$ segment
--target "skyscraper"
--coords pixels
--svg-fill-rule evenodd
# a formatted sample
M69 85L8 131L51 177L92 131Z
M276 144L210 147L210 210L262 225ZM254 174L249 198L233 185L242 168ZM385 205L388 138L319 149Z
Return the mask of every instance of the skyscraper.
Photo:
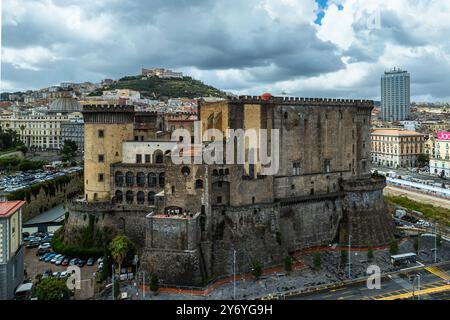
M387 121L398 121L407 120L410 115L410 74L406 71L396 68L385 72L381 80L381 98L382 120Z

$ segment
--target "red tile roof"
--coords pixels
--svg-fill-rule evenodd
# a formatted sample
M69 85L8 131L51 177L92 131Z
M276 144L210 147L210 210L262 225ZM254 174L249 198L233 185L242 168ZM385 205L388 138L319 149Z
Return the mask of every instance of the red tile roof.
M9 216L16 212L19 209L25 204L25 201L10 201L8 202L0 202L0 218L8 217Z

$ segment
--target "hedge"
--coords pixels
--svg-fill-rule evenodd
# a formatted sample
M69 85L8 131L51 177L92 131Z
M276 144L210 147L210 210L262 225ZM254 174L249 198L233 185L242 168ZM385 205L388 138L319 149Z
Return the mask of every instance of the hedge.
M87 259L91 257L96 258L103 257L105 254L105 249L101 248L84 248L76 246L66 245L63 243L59 237L55 237L52 241L51 244L54 252L65 255L66 256Z

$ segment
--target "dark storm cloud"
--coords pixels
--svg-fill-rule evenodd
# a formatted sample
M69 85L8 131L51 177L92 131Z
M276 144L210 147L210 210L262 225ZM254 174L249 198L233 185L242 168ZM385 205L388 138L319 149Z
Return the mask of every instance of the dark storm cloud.
M4 62L3 78L28 87L36 85L34 78L41 76L42 86L60 82L54 75L56 71L61 72L59 79L86 80L82 73L113 77L127 74L134 74L144 66L160 66L174 68L192 67L202 70L248 69L275 66L276 72L259 72L260 81L284 80L297 76L308 76L339 70L343 65L332 44L323 42L316 37L314 28L310 23L293 24L277 22L270 18L265 11L257 7L259 1L209 1L205 0L187 1L166 0L148 1L92 1L26 1L25 12L14 24L6 24L3 28L3 47L10 49L25 49L31 47L47 48L61 59L52 62L53 70L43 61L38 61L33 65L40 70L20 79L24 72L19 72ZM102 16L108 23L105 36L98 39L68 28L60 15L43 12L50 7L69 10L73 5L82 9L82 23L90 19L98 29L103 27L95 23L95 19ZM13 13L4 11L4 16ZM94 34L100 30L91 30Z

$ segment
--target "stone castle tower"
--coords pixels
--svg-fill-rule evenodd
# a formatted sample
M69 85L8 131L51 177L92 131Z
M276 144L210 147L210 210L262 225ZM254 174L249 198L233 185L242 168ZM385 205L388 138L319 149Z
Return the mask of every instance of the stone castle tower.
M111 199L110 193L111 189L110 182L110 168L112 164L122 161L122 142L133 139L134 119L134 106L122 106L112 105L92 106L88 105L83 107L83 113L85 124L85 140L86 142L84 151L85 171L85 198L86 202L107 201Z

